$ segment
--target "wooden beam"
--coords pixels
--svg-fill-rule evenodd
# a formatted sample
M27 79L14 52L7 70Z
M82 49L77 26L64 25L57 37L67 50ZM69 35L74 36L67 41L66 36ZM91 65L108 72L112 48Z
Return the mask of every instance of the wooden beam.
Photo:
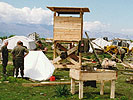
M59 49L56 49L56 51L60 56L61 52Z
M63 59L59 58L61 57L59 56L53 60L53 64L58 62Z
M83 97L83 81L79 81L79 99L82 99Z
M54 46L53 57L53 61L56 57L56 42L54 42Z
M82 57L82 60L91 61L92 62L94 60Z
M69 55L76 51L78 48L78 46L74 47L67 51L68 56Z
M111 91L110 98L115 98L115 80L112 80L111 83Z
M75 94L75 81L72 77L71 82L71 93L74 94Z
M64 64L54 64L55 68L67 68L76 69L80 69L80 67L75 65L70 65L66 64L68 65Z
M93 50L95 56L99 63L99 64L101 68L101 63L99 58L98 57L96 52L93 46L87 33L87 32L84 33L86 34L88 41L89 39L89 42Z
M49 10L56 12L54 11L59 12L65 12L63 13L67 12L65 13L70 12L90 12L89 8L84 7L80 8L82 7L46 7L49 9L51 9Z
M22 86L27 87L32 87L33 86L34 87L39 86L52 85L70 85L72 83L70 82L44 82L40 83L22 83ZM78 82L75 82L76 85Z
M79 63L72 59L73 58L67 57L66 59L72 63L77 66L79 66Z
M100 91L100 95L103 95L104 93L104 80L102 80L101 83Z
M132 75L133 77L133 73L122 72L122 74L127 75Z
M82 53L79 53L79 65L81 69L82 63Z

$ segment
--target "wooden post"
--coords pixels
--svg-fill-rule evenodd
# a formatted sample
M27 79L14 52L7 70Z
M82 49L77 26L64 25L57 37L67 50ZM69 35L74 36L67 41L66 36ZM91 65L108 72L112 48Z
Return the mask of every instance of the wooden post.
M103 95L104 93L104 80L102 80L101 83L100 91L100 95Z
M83 97L83 81L80 80L79 83L79 99L82 99Z
M115 98L115 80L111 80L111 91L110 98Z
M54 46L53 57L53 62L56 57L56 42L54 40Z
M79 65L81 69L82 63L82 53L79 53Z
M83 12L80 12L81 24L81 35L80 33L81 36L81 40L83 37Z
M75 81L72 77L71 79L71 93L74 94L75 94Z
M86 31L85 33L86 35L88 40L89 40L91 46L93 50L95 56L99 63L99 64L101 68L101 64L100 59L99 59L94 47L93 46L87 33Z

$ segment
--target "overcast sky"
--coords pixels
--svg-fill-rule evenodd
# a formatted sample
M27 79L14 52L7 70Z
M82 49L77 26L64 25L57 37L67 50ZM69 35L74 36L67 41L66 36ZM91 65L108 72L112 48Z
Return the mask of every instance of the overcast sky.
M133 34L133 12L132 14L133 6L133 0L0 0L0 23L8 23L29 24L44 24L51 25L52 23L53 14L50 10L45 7L48 6L60 6L65 7L63 6L76 7L87 7L89 8L91 12L89 13L85 13L84 16L84 30L91 31L107 31L121 33L129 34Z

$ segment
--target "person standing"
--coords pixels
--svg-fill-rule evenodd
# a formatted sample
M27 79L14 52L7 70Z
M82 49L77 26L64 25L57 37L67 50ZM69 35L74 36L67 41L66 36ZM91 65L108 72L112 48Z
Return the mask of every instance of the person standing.
M120 55L121 60L123 63L124 56L125 58L126 50L125 49L118 47L118 51Z
M15 62L14 66L15 64L14 68L15 66L16 75L16 79L18 77L19 69L20 68L21 77L23 78L24 74L24 57L29 53L28 49L27 49L21 45L23 43L20 41L18 41L17 44L16 48L15 46L14 48L11 53L12 53L13 57L13 58L15 61L13 62Z
M41 41L37 41L37 46L35 50L40 51L41 51L45 54L47 50L47 48L43 46L42 42Z
M4 44L4 47L3 45L1 49L2 55L2 62L3 70L3 74L6 75L6 68L8 61L8 51L7 47L8 43L7 40Z

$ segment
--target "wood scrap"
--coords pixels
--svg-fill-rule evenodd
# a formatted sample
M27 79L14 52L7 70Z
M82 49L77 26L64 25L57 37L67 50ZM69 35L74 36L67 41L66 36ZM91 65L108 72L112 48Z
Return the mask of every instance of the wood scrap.
M133 73L122 72L122 74L127 75L133 75Z
M70 82L43 82L39 83L22 83L22 86L27 87L35 87L39 86L52 85L70 85L72 83ZM76 83L78 83L77 81Z

